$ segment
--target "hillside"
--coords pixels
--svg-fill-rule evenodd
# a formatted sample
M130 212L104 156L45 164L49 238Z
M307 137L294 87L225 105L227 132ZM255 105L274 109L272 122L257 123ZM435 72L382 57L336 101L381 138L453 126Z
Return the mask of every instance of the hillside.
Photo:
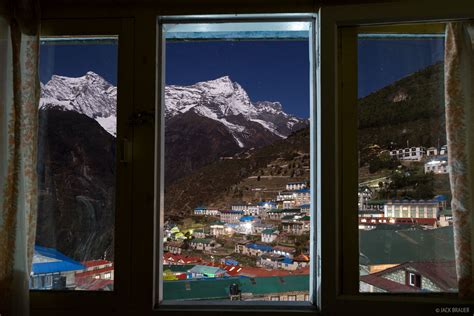
M36 243L41 246L55 248L78 261L82 261L101 258L113 259L114 251L113 243L115 199L115 137L102 128L100 124L88 116L72 111L53 109L52 108L39 110L39 142L38 169L39 193Z
M260 175L260 183L271 188L277 182L277 187L282 188L286 182L307 179L309 175L309 128L304 128L292 134L288 138L277 141L270 145L231 156L208 165L166 187L165 196L165 217L174 219L189 216L194 208L200 205L229 206L229 203L244 200L248 192L243 188L252 186L244 181L257 182Z
M358 133L359 141L359 151L372 144L377 144L383 149L402 148L408 146L423 146L428 147L446 144L444 102L444 87L443 82L444 63L437 63L401 79L365 97L358 100L359 129Z

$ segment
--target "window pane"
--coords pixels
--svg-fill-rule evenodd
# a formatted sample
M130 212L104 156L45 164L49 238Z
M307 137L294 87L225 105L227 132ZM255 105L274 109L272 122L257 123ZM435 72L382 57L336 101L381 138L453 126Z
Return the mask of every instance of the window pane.
M114 231L116 165L115 161L117 102L117 55L118 41L116 37L104 38L62 37L58 38L41 38L40 61L41 98L39 112L39 149L38 158L39 192L38 219L35 250L32 271L32 288L43 290L113 290Z
M310 91L311 72L310 55L311 22L284 22L234 23L164 24L165 50L164 127L164 203L161 207L164 216L163 227L163 256L162 261L163 301L195 300L292 301L309 300L310 226L310 105L312 98Z
M457 292L457 284L454 257L454 247L452 217L450 205L451 197L448 169L444 100L444 29L442 24L432 24L424 27L410 26L414 33L401 33L387 26L383 31L368 28L358 36L358 124L359 178L360 286L360 292Z

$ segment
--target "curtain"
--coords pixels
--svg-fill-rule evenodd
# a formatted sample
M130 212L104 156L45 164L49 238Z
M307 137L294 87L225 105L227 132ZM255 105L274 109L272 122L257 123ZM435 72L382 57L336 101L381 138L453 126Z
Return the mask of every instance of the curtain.
M456 264L460 296L467 298L474 298L474 210L473 206L474 186L472 179L474 179L474 55L473 46L474 24L465 22L448 23L446 30L445 53L445 94L448 158L450 169L450 180L452 195L451 203L453 214L454 237Z
M37 7L32 1L16 0L0 9L0 312L2 316L17 315L29 315L29 278L33 255L36 225L37 197L36 155L37 149L37 129L39 94L38 63L39 40Z

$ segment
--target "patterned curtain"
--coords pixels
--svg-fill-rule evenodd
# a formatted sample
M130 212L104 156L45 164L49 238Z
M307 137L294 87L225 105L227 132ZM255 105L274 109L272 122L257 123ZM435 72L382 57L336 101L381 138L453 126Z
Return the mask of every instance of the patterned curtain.
M473 44L474 24L461 22L448 23L446 31L445 54L445 93L448 157L450 168L450 179L452 195L452 209L453 213L456 263L460 296L467 298L474 298L474 210L473 206L474 186L472 179L474 179L474 49Z
M33 254L36 224L37 198L36 154L37 150L37 116L39 97L38 58L39 40L37 12L36 7L32 1L16 0L11 2L0 11L0 315L29 315L29 278Z

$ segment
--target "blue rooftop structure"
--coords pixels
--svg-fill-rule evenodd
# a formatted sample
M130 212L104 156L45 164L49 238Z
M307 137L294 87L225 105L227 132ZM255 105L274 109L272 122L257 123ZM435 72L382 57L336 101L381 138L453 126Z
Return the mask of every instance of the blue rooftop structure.
M293 262L294 261L290 258L286 257L282 260L282 263L288 264L292 264Z
M263 245L252 243L248 244L245 246L250 249L254 249L259 250L263 252L270 252L274 249L272 247L267 245Z
M35 245L35 255L39 255L47 258L52 260L49 262L33 262L32 268L33 274L43 274L68 271L83 270L87 268L80 263L66 256L60 252L55 249Z
M310 189L298 189L300 190L296 190L293 192L300 193L310 193Z
M245 222L252 221L256 218L253 216L242 216L240 219L241 222Z
M440 202L443 201L447 201L447 196L445 195L436 195L434 198L434 200L436 200Z

